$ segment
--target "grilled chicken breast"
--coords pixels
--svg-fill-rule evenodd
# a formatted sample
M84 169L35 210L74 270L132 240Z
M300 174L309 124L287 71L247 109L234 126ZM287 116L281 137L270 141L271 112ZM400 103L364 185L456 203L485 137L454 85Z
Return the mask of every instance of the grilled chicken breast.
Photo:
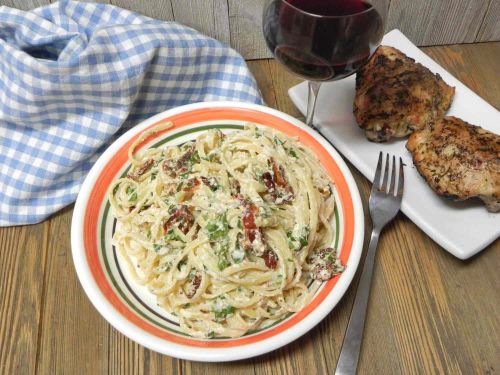
M371 141L380 142L386 141L393 137L403 137L424 126L431 121L443 117L450 106L454 95L454 88L447 85L438 74L434 74L424 67L394 48L386 46L380 46L369 62L358 71L356 78L356 94L354 104L354 114L359 126L365 130L366 137Z
M478 197L484 201L488 210L492 212L500 212L500 136L454 117L446 117L428 125L421 130L415 132L409 137L406 147L411 152L415 166L431 187L438 194L458 200L463 200L474 197Z

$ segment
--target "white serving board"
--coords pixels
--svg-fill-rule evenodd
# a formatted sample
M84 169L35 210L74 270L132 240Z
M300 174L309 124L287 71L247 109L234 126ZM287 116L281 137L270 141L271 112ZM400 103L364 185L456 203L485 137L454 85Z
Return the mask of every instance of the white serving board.
M477 253L500 237L500 213L489 213L480 201L453 202L435 194L420 175L414 166L409 153L405 148L406 138L384 143L374 143L367 140L363 132L358 126L352 113L355 90L355 75L342 80L322 84L317 102L314 123L319 130L335 147L348 160L371 181L373 181L379 151L401 156L405 164L405 191L401 209L409 218L442 247L460 259L466 259ZM448 114L462 119L472 124L478 125L500 135L500 112L482 99L424 53L398 30L393 30L384 36L382 44L395 47L435 73L439 73L446 83L456 88L454 100ZM307 101L307 83L304 82L288 90L291 99L302 113L306 113Z

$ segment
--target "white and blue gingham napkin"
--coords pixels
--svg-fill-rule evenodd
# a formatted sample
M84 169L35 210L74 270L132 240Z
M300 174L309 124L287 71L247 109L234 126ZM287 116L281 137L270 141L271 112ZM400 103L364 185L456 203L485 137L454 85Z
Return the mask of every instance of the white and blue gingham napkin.
M261 103L261 98L255 83L243 60L236 52L216 41L180 24L155 20L109 5L68 1L63 1L27 12L0 6L0 226L36 223L68 204L74 201L85 176L99 155L118 135L141 120L172 107L199 101L228 100Z

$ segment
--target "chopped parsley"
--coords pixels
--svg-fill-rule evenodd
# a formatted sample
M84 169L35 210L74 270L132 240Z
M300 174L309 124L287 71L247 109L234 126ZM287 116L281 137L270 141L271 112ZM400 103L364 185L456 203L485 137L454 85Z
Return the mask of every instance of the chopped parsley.
M229 263L225 257L220 257L218 263L218 267L220 271L222 271L229 266Z
M206 227L209 239L212 241L222 238L227 235L229 229L229 225L227 220L226 213L218 215L215 221L208 224Z
M128 196L128 200L131 202L136 202L138 197L137 198L137 193L136 189L129 186L127 186L126 191L126 192Z
M156 171L152 171L150 177L150 181L152 181L156 179L158 172L158 170L154 170Z
M175 234L174 228L170 228L167 232L165 236L167 240L177 241L181 241L183 242L181 237L176 233Z
M214 309L214 313L215 319L219 321L224 320L229 316L235 313L235 308L232 306L229 305L225 307L219 310L220 309Z
M298 157L295 151L293 151L295 150L291 148L287 150L289 155L297 159L298 159Z
M220 271L222 271L230 265L229 261L228 260L228 247L227 243L223 243L225 244L221 244L219 249L217 253L218 257L219 257L218 264L217 264Z
M298 237L294 237L291 231L287 231L288 244L290 248L296 251L300 251L301 250L306 246L308 245L308 240L310 232L310 228L307 226L302 228L301 235Z
M273 140L276 145L280 145L283 146L285 142L281 140L275 135L273 139Z
M189 165L192 166L192 165L200 162L200 157L198 153L198 151L194 151L187 160Z

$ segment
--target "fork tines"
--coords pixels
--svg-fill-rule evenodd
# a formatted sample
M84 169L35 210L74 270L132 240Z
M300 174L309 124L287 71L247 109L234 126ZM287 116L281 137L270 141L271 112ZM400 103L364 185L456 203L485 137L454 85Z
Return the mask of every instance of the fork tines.
M399 196L403 194L404 181L403 162L401 157L399 157L399 173L396 173L396 158L393 154L392 159L392 164L391 173L389 173L390 166L390 158L389 154L386 154L385 161L384 165L385 165L383 177L382 174L383 154L382 150L379 154L378 162L372 188L384 193ZM396 185L396 179L398 180L397 185L397 190L395 189ZM388 188L388 181L390 185Z

